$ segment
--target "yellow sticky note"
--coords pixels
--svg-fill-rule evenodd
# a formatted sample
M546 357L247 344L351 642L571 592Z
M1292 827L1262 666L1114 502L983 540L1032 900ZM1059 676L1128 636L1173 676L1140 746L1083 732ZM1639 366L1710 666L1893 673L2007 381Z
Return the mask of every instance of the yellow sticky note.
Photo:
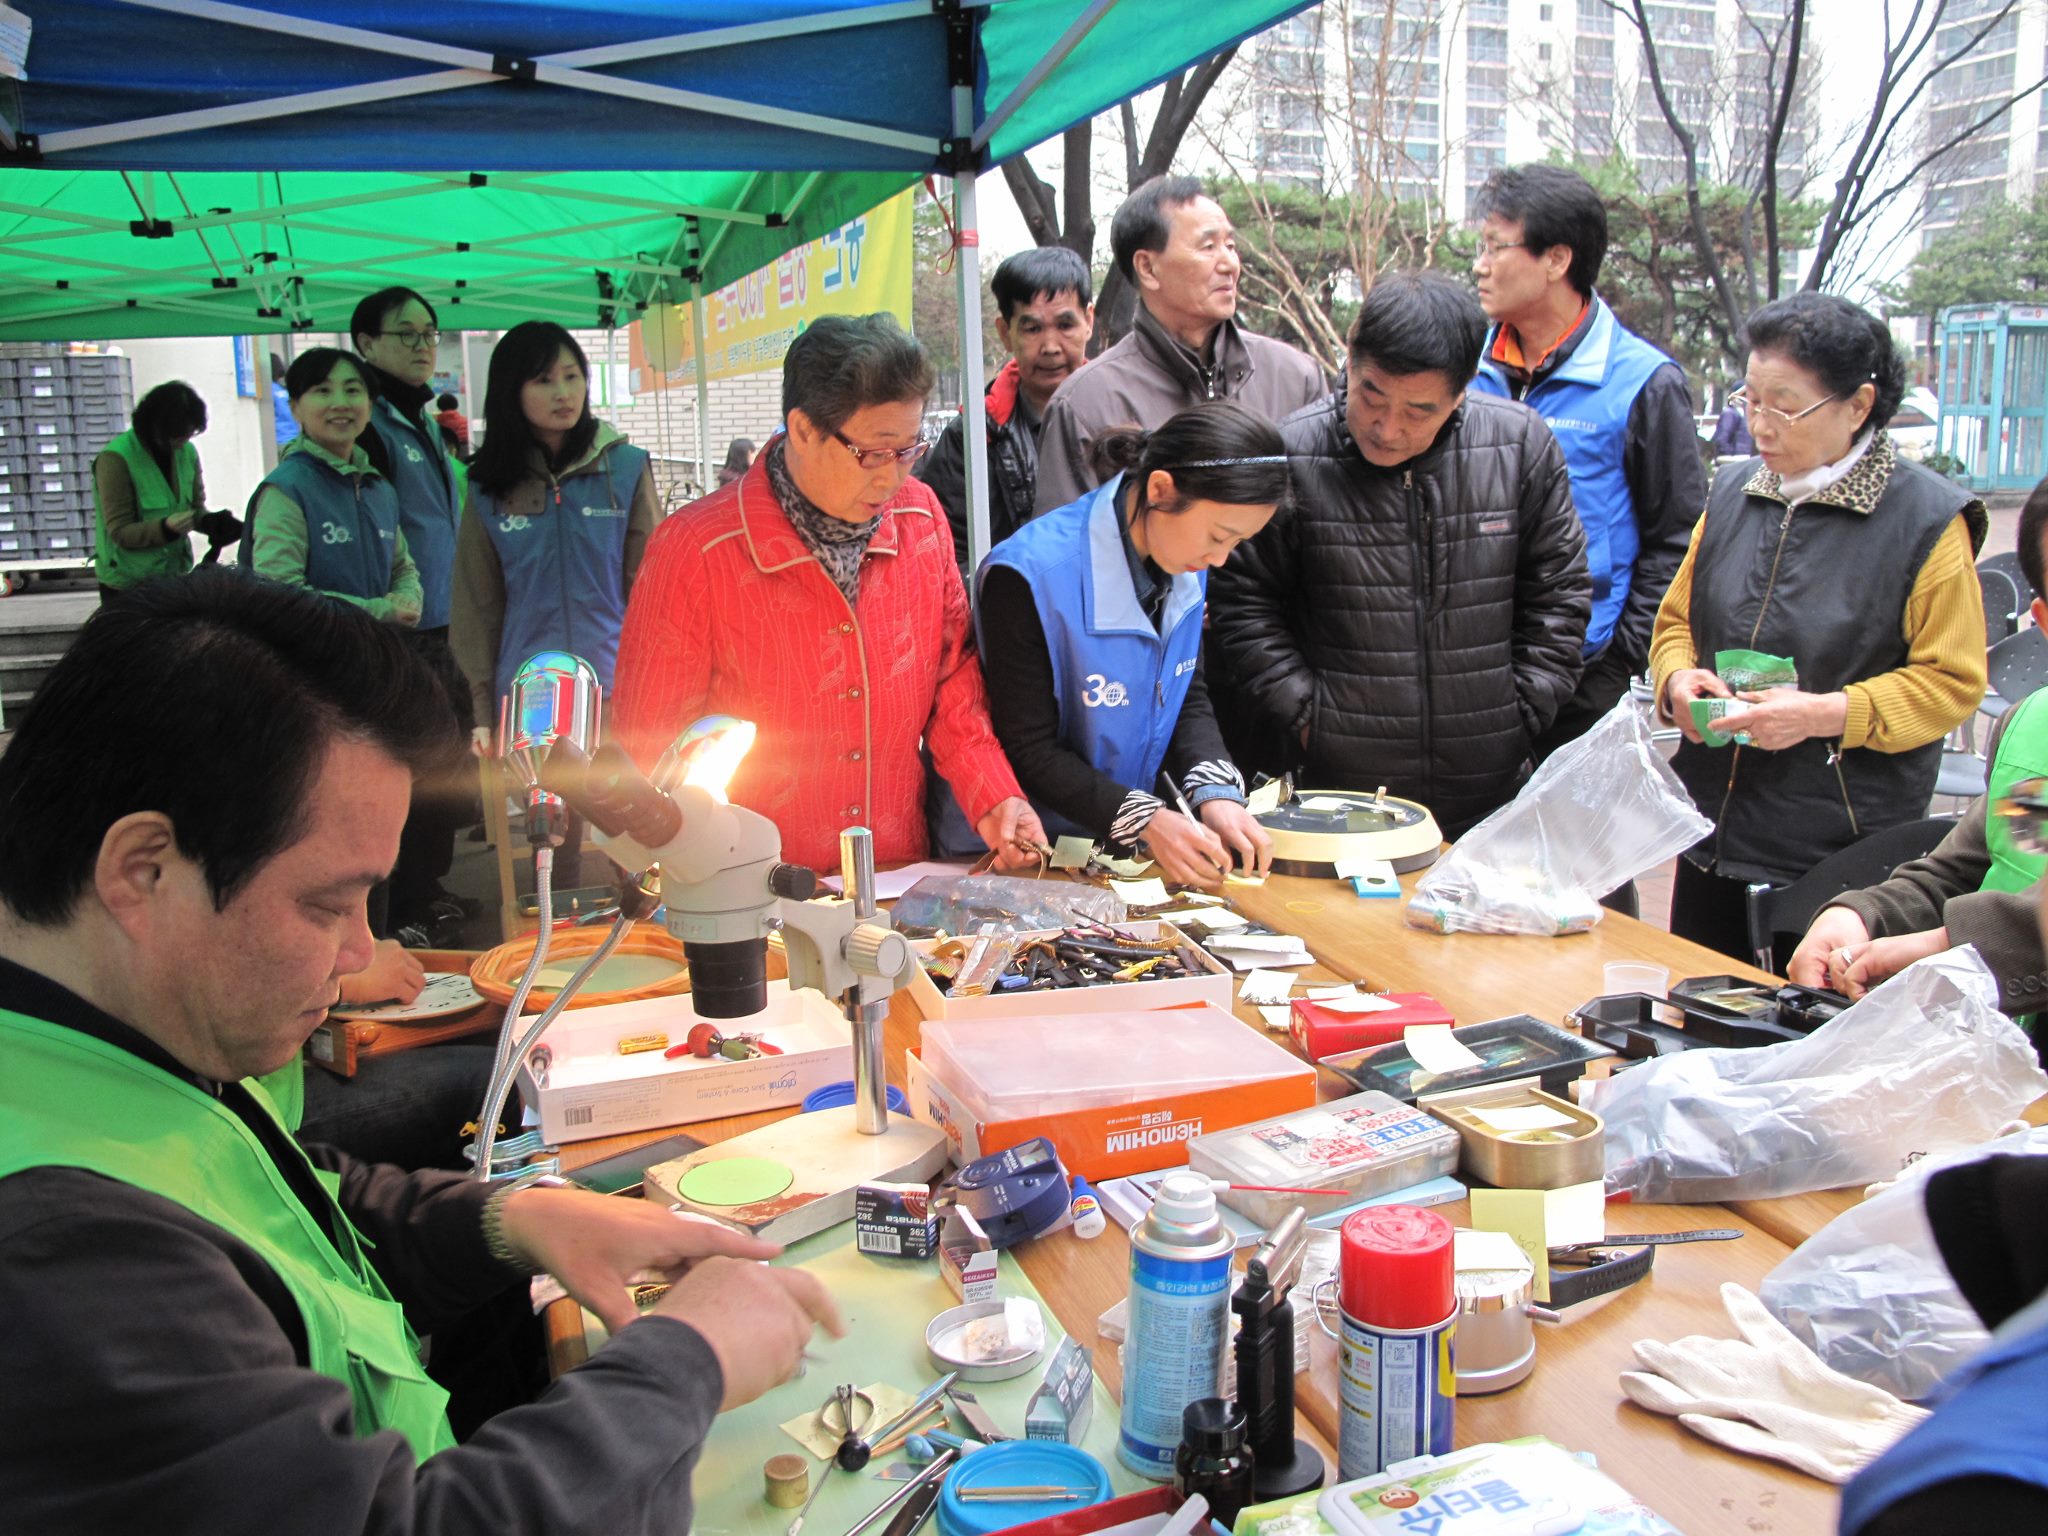
M1155 878L1143 880L1111 880L1110 889L1130 907L1162 907L1168 905L1171 899L1162 880Z
M1549 1300L1545 1191L1473 1189L1469 1193L1471 1226L1475 1229L1507 1233L1534 1265L1534 1297L1541 1303Z
M1080 870L1086 868L1095 852L1095 845L1087 838L1069 835L1059 837L1054 844L1050 863L1052 868L1063 870Z
M1283 784L1282 780L1274 779L1250 792L1247 801L1247 810L1254 816L1271 813L1280 807Z

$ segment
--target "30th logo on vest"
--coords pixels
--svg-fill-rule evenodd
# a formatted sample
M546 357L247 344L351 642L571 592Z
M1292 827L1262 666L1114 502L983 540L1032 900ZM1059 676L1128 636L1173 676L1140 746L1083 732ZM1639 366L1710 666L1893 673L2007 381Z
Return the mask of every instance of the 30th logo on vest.
M329 522L324 524L323 543L330 546L351 543L353 538L351 530L345 526Z
M1107 679L1103 674L1089 674L1086 678L1087 687L1081 697L1085 707L1094 708L1127 706L1130 702L1129 690L1122 682Z
M507 533L514 533L524 531L531 526L531 519L526 516L517 514L504 517L500 520L501 530Z

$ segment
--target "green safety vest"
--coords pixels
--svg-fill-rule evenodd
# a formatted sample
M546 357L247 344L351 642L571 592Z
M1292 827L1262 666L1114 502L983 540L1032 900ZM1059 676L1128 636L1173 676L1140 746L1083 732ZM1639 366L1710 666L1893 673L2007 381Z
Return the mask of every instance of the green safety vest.
M108 442L106 451L117 453L128 469L140 516L145 521L159 520L191 507L198 474L198 453L189 441L181 445L174 459L175 489L167 482L155 458L131 429ZM124 588L156 576L179 576L190 572L193 562L189 539L175 538L163 546L142 550L123 549L107 533L104 507L99 504L98 483L94 477L96 578L108 587Z
M2048 776L2048 693L2044 689L2022 700L2009 712L1988 777L1986 795L1987 808L2010 792L2013 785L2030 778ZM2048 865L2048 857L2019 850L2002 816L1986 815L1986 846L1991 861L1980 887L1982 891L2012 893L2024 891L2039 881Z
M359 1438L394 1429L406 1437L420 1460L456 1444L446 1416L447 1393L423 1373L416 1339L397 1304L364 1254L362 1241L336 1202L325 1225L305 1206L258 1136L230 1109L197 1087L107 1042L34 1018L0 1009L0 1177L35 1167L76 1167L161 1195L248 1245L267 1262L300 1308L311 1368L348 1386L354 1403L354 1429ZM332 1200L338 1195L339 1177L306 1164ZM258 1081L244 1084L273 1114L276 1107Z

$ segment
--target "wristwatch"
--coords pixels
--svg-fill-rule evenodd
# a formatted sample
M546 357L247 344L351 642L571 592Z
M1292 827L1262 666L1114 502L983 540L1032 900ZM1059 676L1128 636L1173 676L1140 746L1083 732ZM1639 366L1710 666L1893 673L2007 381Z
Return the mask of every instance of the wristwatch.
M1656 1250L1652 1244L1630 1249L1602 1247L1552 1254L1549 1268L1548 1307L1558 1310L1632 1285L1650 1273ZM1576 1269L1560 1268L1561 1263L1583 1263L1587 1267Z
M513 1195L527 1188L571 1188L571 1181L551 1173L539 1173L505 1182L492 1192L483 1209L481 1227L486 1250L498 1262L528 1275L544 1272L513 1248L506 1236L503 1225L503 1205Z

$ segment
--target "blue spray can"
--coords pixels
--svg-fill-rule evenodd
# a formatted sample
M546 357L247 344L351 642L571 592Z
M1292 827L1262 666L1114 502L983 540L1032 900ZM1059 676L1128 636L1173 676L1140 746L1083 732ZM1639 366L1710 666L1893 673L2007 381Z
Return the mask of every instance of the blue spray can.
M1165 1177L1148 1216L1131 1233L1131 1278L1123 1373L1124 1388L1118 1445L1118 1458L1137 1474L1162 1483L1171 1479L1188 1403L1216 1396L1228 1334L1230 1265L1236 1241L1220 1220L1209 1179L1183 1171Z

